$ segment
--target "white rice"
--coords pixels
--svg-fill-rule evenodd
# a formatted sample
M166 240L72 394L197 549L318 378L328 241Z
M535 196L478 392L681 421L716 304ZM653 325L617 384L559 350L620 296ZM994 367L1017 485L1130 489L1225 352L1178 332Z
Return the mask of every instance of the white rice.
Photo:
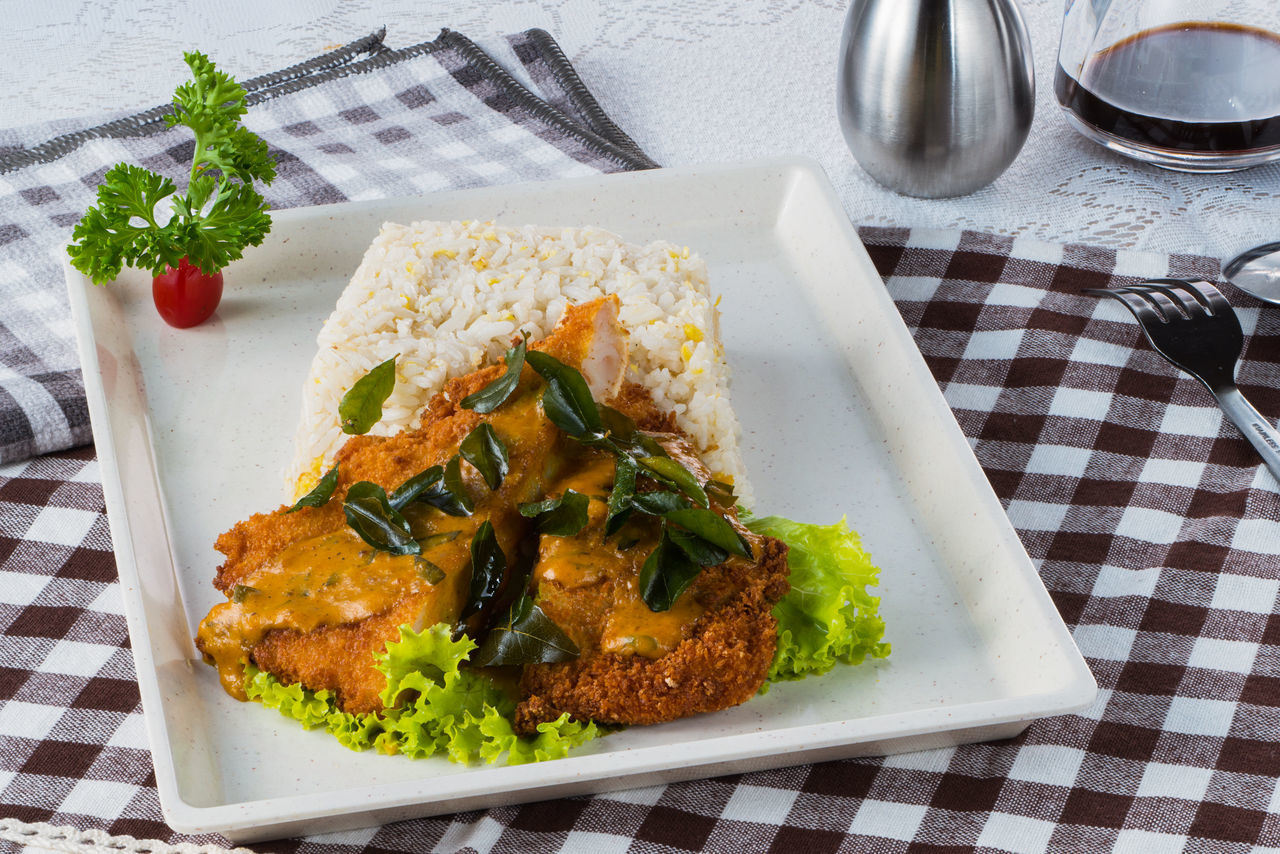
M338 402L354 382L378 364L397 355L397 383L372 434L389 435L415 425L428 400L449 380L502 357L513 335L526 331L535 340L548 336L569 306L616 293L621 303L620 320L629 333L629 379L645 384L662 410L673 412L707 466L718 478L734 483L739 500L750 507L751 494L739 451L740 428L729 400L729 371L720 342L717 307L708 287L705 263L688 250L661 241L639 247L598 228L500 227L491 222L385 223L318 336L318 350L306 383L287 489L295 495L310 488L348 437L339 430Z

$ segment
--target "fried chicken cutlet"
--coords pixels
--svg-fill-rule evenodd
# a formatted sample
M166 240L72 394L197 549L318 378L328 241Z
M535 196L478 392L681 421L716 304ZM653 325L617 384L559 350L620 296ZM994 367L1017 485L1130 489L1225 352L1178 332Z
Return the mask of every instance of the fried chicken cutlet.
M282 508L239 523L216 541L226 558L214 581L230 600L215 607L201 625L196 644L233 695L244 699L244 666L250 662L287 683L330 692L347 712L379 712L385 680L373 657L398 637L399 625L457 624L471 587L470 542L488 522L510 568L533 566L527 580L512 570L497 597L511 600L520 584L580 648L575 661L525 666L515 725L524 733L566 711L576 718L615 723L654 723L738 704L757 692L773 657L776 629L770 608L787 591L785 545L738 527L731 507L714 506L751 543L753 558L734 557L705 569L668 611L653 613L638 594L638 574L659 536L655 519L637 518L611 540L604 536L605 501L615 475L608 454L570 440L551 423L540 404L545 381L526 365L515 390L502 406L485 415L459 405L466 396L485 388L504 372L497 364L451 381L430 403L418 427L391 437L354 436L336 456L337 482L331 499L319 507ZM493 491L470 463L457 464L474 512L451 516L434 506L412 503L401 508L422 553L395 555L372 548L349 527L343 501L358 482L374 483L388 494L425 470L456 457L461 441L484 422L504 441L510 470ZM703 482L711 480L668 415L659 411L643 386L623 382L627 335L618 323L616 297L570 308L551 336L529 345L582 372L595 400L605 400L647 432ZM539 536L518 505L560 496L569 488L590 496L588 526L575 537ZM641 476L638 491L658 487Z
M644 603L639 588L642 566L658 538L655 519L632 520L615 538L605 537L605 503L591 502L588 526L575 539L543 537L533 576L539 606L577 643L582 655L569 662L525 666L521 682L521 701L516 711L516 730L532 734L539 723L555 720L565 711L577 719L620 724L652 724L726 708L749 700L763 684L775 652L776 622L770 610L788 592L787 546L778 540L754 535L736 523L735 510L711 503L752 546L753 559L735 557L703 570L668 610L655 613ZM624 410L643 428L649 427L666 450L705 483L710 477L681 435L658 431L670 425L646 414L652 406L644 389L637 386ZM598 453L552 489L602 490L613 477L612 464Z

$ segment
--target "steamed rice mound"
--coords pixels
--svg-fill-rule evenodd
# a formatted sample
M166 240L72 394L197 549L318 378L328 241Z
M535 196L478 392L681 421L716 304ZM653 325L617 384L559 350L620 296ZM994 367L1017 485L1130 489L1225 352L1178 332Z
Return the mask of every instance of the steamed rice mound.
M502 357L512 337L526 331L534 341L549 335L569 306L612 294L620 297L620 321L630 334L628 378L647 387L659 408L672 412L715 477L734 483L740 500L750 507L751 495L739 453L740 428L728 400L729 370L720 344L717 308L708 286L705 264L687 249L663 242L635 246L597 228L504 228L489 222L428 222L383 225L318 336L318 351L308 374L288 487L296 495L311 488L349 436L341 432L337 412L340 399L354 382L378 364L397 356L397 383L372 434L389 436L416 424L429 399L448 381Z

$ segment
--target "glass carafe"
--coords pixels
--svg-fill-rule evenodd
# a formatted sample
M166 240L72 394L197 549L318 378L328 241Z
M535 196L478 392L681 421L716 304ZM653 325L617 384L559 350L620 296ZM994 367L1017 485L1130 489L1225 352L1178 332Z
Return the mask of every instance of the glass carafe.
M1171 169L1208 172L1232 171L1280 159L1280 0L1067 0L1054 89L1070 123L1088 138L1125 155Z

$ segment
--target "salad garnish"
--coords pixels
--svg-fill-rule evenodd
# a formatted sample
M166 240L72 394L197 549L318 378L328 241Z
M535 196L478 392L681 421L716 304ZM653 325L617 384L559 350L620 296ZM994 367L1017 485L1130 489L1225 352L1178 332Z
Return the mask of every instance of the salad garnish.
M106 173L97 193L97 200L75 227L68 250L73 266L99 285L115 279L126 264L153 272L156 307L172 326L190 326L203 321L216 307L216 298L209 308L208 289L221 293L220 270L241 257L245 247L259 245L272 226L267 203L254 186L256 181L268 186L276 175L275 162L264 141L239 123L246 110L246 90L200 52L183 54L194 78L175 89L173 112L164 117L168 127L187 126L196 138L185 195L179 193L173 180L139 166L120 162Z

